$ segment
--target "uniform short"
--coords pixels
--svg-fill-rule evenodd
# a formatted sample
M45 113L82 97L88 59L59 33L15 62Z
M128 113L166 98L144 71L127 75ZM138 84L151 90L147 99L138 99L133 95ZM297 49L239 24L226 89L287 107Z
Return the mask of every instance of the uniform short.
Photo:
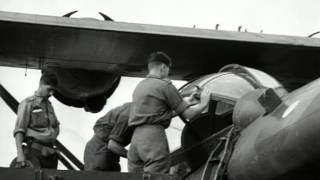
M169 155L169 150L167 138L165 132L165 128L160 125L144 125L136 127L134 131L133 136L131 140L131 143L128 154L128 172L139 172L160 173L169 173L170 164Z
M94 135L89 141L86 145L84 155L84 165L85 170L89 170L110 171L119 171L121 170L119 162L120 158L119 156L107 149L107 142L102 141L100 138L95 135Z

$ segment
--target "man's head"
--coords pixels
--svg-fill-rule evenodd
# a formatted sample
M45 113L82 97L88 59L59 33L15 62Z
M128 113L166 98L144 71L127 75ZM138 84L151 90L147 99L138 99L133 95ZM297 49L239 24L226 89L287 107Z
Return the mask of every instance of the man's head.
M170 68L172 64L171 59L168 55L163 52L154 52L152 53L151 53L147 60L148 64L149 73L155 74L159 76L161 78L167 78L169 74Z
M39 95L45 98L49 98L54 92L54 90L58 83L57 77L53 74L45 73L43 73L40 79L39 87L38 91Z

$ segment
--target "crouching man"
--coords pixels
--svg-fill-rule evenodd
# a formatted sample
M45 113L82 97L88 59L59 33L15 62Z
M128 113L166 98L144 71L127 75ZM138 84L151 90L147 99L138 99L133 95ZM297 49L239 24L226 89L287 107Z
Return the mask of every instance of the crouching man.
M84 158L85 170L115 171L119 171L121 170L119 162L120 156L125 157L127 156L127 151L124 147L129 144L132 136L133 131L133 127L128 127L128 122L131 105L131 103L126 103L121 106L115 108L109 111L106 115L99 119L97 121L94 126L94 135L89 141L86 145L84 154Z

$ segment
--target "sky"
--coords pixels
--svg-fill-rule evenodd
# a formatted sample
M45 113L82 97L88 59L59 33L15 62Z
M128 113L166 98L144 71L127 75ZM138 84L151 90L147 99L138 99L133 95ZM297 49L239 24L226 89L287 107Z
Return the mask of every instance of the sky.
M77 10L80 11L71 17L90 17L102 19L97 12L102 12L109 16L116 21L123 22L174 26L185 27L193 27L207 29L213 29L217 23L220 30L236 31L240 25L249 32L259 32L263 29L263 33L302 36L307 36L312 33L320 30L320 23L318 14L320 5L320 1L316 0L226 0L161 0L156 1L152 0L132 0L130 1L118 0L19 0L0 0L0 11L5 11L26 13L57 16L61 16L72 11ZM90 139L93 133L92 127L96 120L107 112L112 108L126 102L131 101L131 96L135 86L142 79L136 78L124 77L116 91L108 101L108 103L100 113L94 114L88 113L83 110L66 106L62 104L53 98L50 99L55 109L58 118L61 123L61 133L58 139L68 148L81 160L82 160L85 143ZM0 83L5 86L16 99L20 101L26 97L32 95L37 88L40 75L40 70L21 69L4 67L0 67ZM6 105L0 98L0 166L6 167L16 154L14 140L12 133L16 116ZM169 139L170 148L173 149L179 146L180 134L176 129L172 128L167 131ZM182 127L181 122L173 121L173 127ZM176 82L173 83L178 87L186 82ZM121 164L125 170L126 163L123 159Z

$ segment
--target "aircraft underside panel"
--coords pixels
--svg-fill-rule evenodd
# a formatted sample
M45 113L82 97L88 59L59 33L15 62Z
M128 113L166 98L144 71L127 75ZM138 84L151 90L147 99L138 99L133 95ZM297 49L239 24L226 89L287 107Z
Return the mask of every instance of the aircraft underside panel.
M223 65L234 63L256 68L266 72L280 80L287 87L293 89L302 85L319 76L318 71L320 67L320 39L250 33L236 32L162 26L91 20L22 14L16 13L0 12L0 65L27 68L41 69L45 67L56 67L105 71L122 75L144 77L147 71L145 59L149 53L157 50L164 51L171 56L174 62L172 69L172 78L188 80L206 74L217 72Z

